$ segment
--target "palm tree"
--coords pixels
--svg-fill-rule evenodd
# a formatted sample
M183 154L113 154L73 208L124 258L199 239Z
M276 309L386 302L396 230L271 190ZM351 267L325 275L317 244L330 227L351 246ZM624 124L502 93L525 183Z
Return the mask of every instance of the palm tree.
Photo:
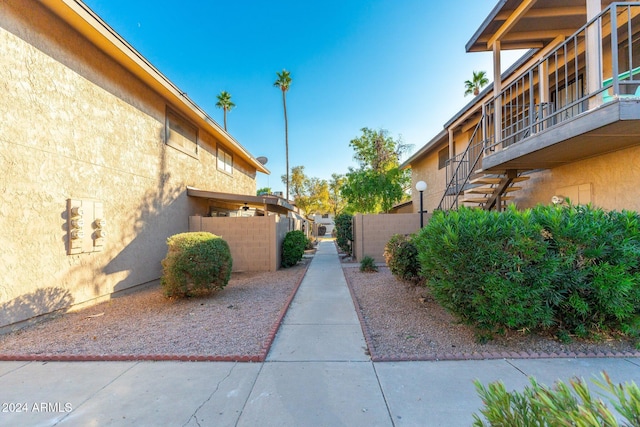
M217 97L218 101L215 105L219 108L222 108L224 112L224 130L227 131L227 112L231 110L235 105L231 100L231 96L227 91L222 91Z
M286 98L286 93L290 87L291 81L290 72L283 69L283 72L276 72L278 79L274 82L274 86L280 88L282 92L283 100L284 113L285 127L285 137L286 159L286 199L289 200L289 169L288 146L288 123L287 119Z
M465 80L465 96L473 93L474 96L477 96L479 93L481 88L487 85L489 82L485 71L478 71L480 72L473 71L473 76L472 80Z

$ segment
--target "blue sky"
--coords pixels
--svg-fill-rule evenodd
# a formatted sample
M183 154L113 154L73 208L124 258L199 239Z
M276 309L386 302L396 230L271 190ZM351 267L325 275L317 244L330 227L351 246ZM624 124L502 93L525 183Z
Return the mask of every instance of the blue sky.
M223 111L215 107L217 94L224 90L230 93L236 106L227 116L229 133L255 156L267 156L270 175L258 174L256 186L285 190L280 178L285 172L284 122L281 91L272 85L283 68L291 72L292 83L287 95L290 167L304 165L306 176L327 179L334 173L345 174L354 163L349 141L359 136L361 128L385 129L417 150L443 129L444 123L472 99L464 96L464 81L471 78L473 70L485 70L492 77L492 59L490 53L466 53L464 46L495 5L497 0L468 0L464 2L433 2L425 0L242 0L228 1L206 0L85 0L86 4L222 126ZM503 69L515 60L517 54L503 55Z

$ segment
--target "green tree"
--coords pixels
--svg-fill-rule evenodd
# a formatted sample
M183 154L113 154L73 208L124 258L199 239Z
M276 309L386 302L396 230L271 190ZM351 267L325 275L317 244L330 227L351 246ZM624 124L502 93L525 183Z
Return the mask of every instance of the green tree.
M256 195L263 195L267 194L268 195L272 193L272 189L269 187L265 187L261 188L256 191Z
M295 166L291 168L290 183L291 195L295 202L295 205L303 210L308 214L319 213L327 213L329 210L329 184L324 180L316 178L310 178L305 175L304 170L304 166ZM282 183L285 183L287 178L286 175L281 175Z
M223 91L217 95L218 102L214 105L219 108L223 108L224 118L224 130L227 131L227 112L234 108L235 104L231 100L231 96L227 91Z
M341 213L345 208L347 204L341 193L341 189L346 181L346 179L344 175L333 173L328 185L329 187L329 196L328 201L329 209L329 213L333 213L334 217Z
M410 147L399 140L395 140L389 136L386 130L373 131L367 128L362 128L362 136L351 141L349 145L355 150L354 158L360 165L358 169L350 168L345 181L341 188L341 195L346 199L350 210L365 213L376 213L389 211L393 205L407 197L406 191L410 182L410 177L407 171L399 169L401 154Z
M289 200L289 167L288 144L288 124L286 102L286 93L289 89L291 82L290 72L283 69L283 72L276 72L278 79L274 82L274 86L280 88L282 92L284 114L285 128L285 144L286 166L286 199Z
M485 71L478 71L480 72L473 71L473 76L471 80L465 80L465 91L464 95L466 96L472 94L476 97L479 93L481 88L487 85L489 82Z

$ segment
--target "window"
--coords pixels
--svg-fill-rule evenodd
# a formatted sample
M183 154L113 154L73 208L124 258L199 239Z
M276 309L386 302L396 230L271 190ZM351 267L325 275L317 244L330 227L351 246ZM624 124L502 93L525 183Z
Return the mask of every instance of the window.
M218 146L217 155L217 169L223 171L229 174L233 174L233 159L231 155L227 152L219 147Z
M194 157L198 157L198 128L181 116L169 109L167 109L166 116L166 124L165 128L166 132L166 143L171 146L185 153Z
M438 154L438 169L443 169L446 165L446 163L449 159L449 147L447 146L439 151Z

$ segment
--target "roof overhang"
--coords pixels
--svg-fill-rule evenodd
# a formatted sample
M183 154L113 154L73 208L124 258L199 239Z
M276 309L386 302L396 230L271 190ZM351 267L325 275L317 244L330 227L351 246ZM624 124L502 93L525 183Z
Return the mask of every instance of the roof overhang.
M171 105L221 142L235 154L240 156L258 171L267 174L271 172L209 116L182 91L157 69L94 12L80 0L41 0L41 2L60 18L105 53L129 71L168 101Z
M525 49L539 49L550 43L558 36L570 37L587 22L586 0L500 0L466 45L467 52L492 51L495 43L499 41L501 50ZM613 2L612 0L602 0L602 9Z
M290 213L303 219L299 209L282 198L274 195L267 195L257 196L201 190L193 187L187 187L187 196L207 199L214 202L219 202L234 206L235 208L239 209L245 206L258 209L262 209L266 212L271 212L288 215Z

